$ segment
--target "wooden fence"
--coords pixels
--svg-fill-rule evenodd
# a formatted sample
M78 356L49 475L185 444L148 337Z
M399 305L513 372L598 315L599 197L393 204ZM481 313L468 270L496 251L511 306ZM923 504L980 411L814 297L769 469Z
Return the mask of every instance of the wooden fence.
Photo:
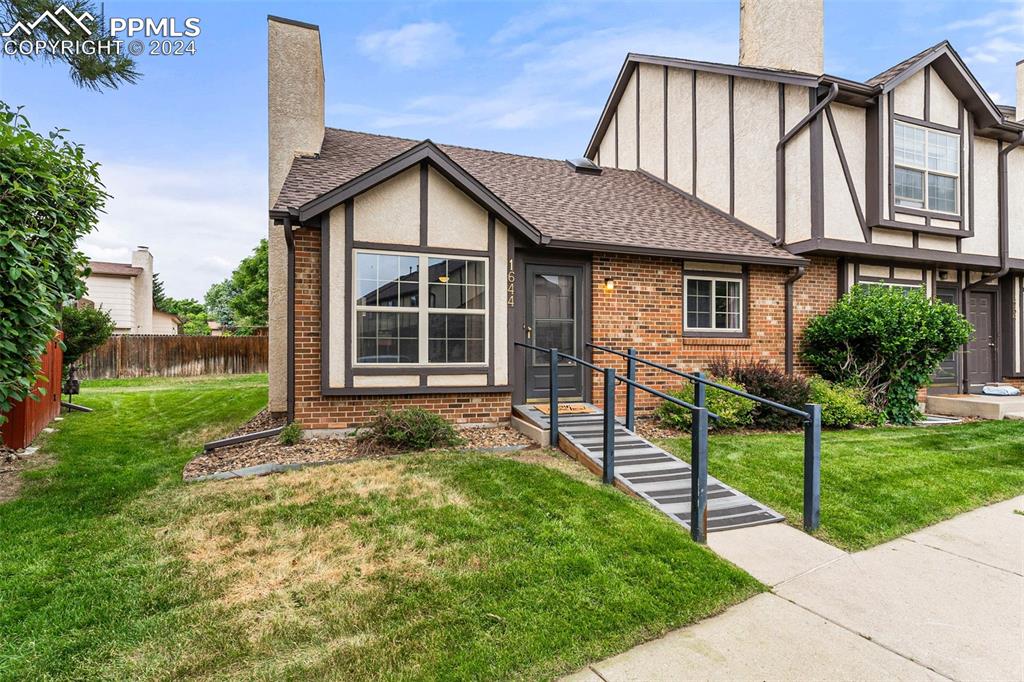
M103 378L124 378L146 376L197 376L215 374L241 374L266 372L268 368L268 337L246 336L123 335L115 335L100 347L82 357L78 363L78 377L82 379Z
M62 350L58 342L61 337L58 331L58 339L48 343L45 351L41 358L41 376L32 391L35 398L27 397L5 411L5 421L0 427L0 440L10 448L19 449L26 447L60 412L60 406L62 375Z

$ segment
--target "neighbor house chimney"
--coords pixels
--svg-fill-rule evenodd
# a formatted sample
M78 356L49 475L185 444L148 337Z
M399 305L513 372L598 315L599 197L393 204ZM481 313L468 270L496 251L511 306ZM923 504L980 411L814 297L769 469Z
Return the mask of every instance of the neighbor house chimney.
M316 25L268 16L268 180L269 208L274 205L295 156L319 153L324 134L324 73L319 29ZM275 226L271 219L269 229L268 251L269 271L268 310L269 332L269 411L276 413L284 412L287 407L287 309L287 250L282 226Z
M135 267L142 269L142 273L134 278L134 333L143 334L152 334L153 306L153 257L146 246L137 246L132 255L131 264Z
M743 66L760 67L804 72L819 75L824 72L824 0L740 0L739 64Z
M1016 94L1015 117L1018 122L1024 122L1024 58L1016 63Z

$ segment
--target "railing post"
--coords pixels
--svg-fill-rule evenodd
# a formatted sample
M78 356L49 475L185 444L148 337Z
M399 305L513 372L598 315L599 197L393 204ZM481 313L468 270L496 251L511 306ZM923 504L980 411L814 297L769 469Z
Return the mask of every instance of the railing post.
M552 447L557 448L559 439L558 395L559 389L558 372L559 352L557 348L551 348L549 351L549 382L550 436L549 442Z
M634 430L635 424L635 387L631 384L627 384L626 403L626 428L630 430ZM628 348L627 371L627 378L632 381L636 381L636 374L637 364L635 359L636 353L636 348Z
M804 480L803 503L803 523L805 530L810 531L816 530L820 523L820 466L821 444L821 406L816 404L807 404L805 410L809 416L804 425Z
M697 407L706 408L706 385L698 381L694 381L694 403ZM703 379L704 377L704 373L700 371L692 373L697 377Z
M691 512L690 516L691 536L694 541L702 544L706 543L707 529L707 475L708 431L708 411L704 406L691 411L692 416L691 429Z
M604 400L603 404L604 414L603 426L604 430L603 455L603 482L609 484L614 482L614 449L615 427L615 399L616 377L615 368L604 368Z

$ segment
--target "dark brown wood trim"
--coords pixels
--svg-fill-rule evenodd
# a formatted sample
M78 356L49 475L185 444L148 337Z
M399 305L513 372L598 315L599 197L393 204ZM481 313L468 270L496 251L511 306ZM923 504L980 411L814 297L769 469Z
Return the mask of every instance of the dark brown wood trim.
M878 228L908 231L914 233L919 233L932 234L954 238L958 240L975 236L971 232L957 228L950 228L931 226L883 219L874 224L869 224L869 228Z
M875 98L874 103L867 109L865 119L866 128L865 145L865 185L866 189L865 206L865 219L868 224L874 224L883 217L884 180L883 173L883 135L881 120L882 98ZM871 233L869 229L869 243Z
M974 139L975 125L972 114L968 113L967 120L968 146L969 168L969 205L968 220L969 230L973 235L975 227L975 214L976 210L975 203L974 181L975 175L975 162Z
M345 356L343 365L345 375L344 386L352 386L352 375L353 339L358 332L355 328L353 311L354 297L353 287L351 283L354 279L353 264L354 234L354 199L349 199L345 204L345 224L344 229L345 237L343 246L345 258L345 317Z
M930 122L930 98L931 96L930 87L931 67L926 65L923 72L924 85L923 110L923 119Z
M683 338L721 338L726 339L749 338L749 268L744 264L740 273L687 269L684 263L680 263L680 276L682 299L680 303L681 313L681 329ZM704 277L715 277L723 279L739 279L741 282L742 328L736 331L722 330L695 331L686 329L686 302L687 294L685 281L687 276Z
M810 218L812 238L819 238L824 236L824 173L823 150L823 126L822 117L820 113L810 122L810 170L811 214ZM809 89L809 110L813 109L818 103L818 92L814 89Z
M330 386L329 368L330 364L330 349L329 345L330 333L330 250L331 242L330 213L329 211L321 215L320 245L320 385L322 390Z
M487 250L466 249L439 247L421 246L393 243L358 241L352 241L351 249L360 249L394 251L416 253L434 253L448 255L460 255L478 257L485 257L489 254Z
M728 118L729 128L729 215L735 215L735 131L734 98L734 75L728 75L728 98L729 114Z
M894 210L895 213L913 215L939 220L943 220L952 222L963 223L962 215L950 214L911 207L902 206L897 204ZM958 229L956 228L942 228L945 229Z
M614 136L615 158L615 167L618 168L620 167L619 160L619 118L616 111L614 118Z
M830 105L825 110L831 134L841 165L850 196L854 206L857 218L866 242L871 242L871 235L866 223L857 192L843 147L838 129Z
M697 118L697 71L691 69L691 114L692 118L691 123L691 133L692 195L697 196Z
M636 151L636 167L638 170L641 166L641 116L640 93L640 81L641 69L638 67L635 71L635 129Z
M429 169L427 161L423 161L420 165L420 183L419 187L420 205L420 247L427 247L429 243L428 226L428 195Z
M353 369L353 376L417 376L424 377L432 375L481 375L488 374L488 369L484 364L468 365L440 365L432 366L420 364L403 364L395 363L384 366L376 365L356 365Z
M456 395L469 393L476 394L506 394L512 392L512 386L477 386L433 386L387 387L363 387L331 388L322 393L327 396L363 396L448 394Z
M488 214L488 247L487 251L488 265L487 269L488 287L488 310L487 317L488 333L487 346L488 350L487 375L487 384L492 386L495 382L495 353L496 339L495 335L496 297L496 290L500 284L496 279L496 227L494 214Z
M919 119L906 115L894 113L893 119L900 122L918 126L952 134L960 134L961 130L957 127L954 127Z
M777 156L775 185L776 189L776 231L775 238L779 243L783 243L785 239L786 204L784 192L777 189L780 184L785 185L786 176L785 151ZM785 84L780 82L778 86L779 90L779 102L778 106L779 122L779 144L786 135L785 108Z
M745 263L778 266L783 267L794 267L802 264L806 265L807 261L802 259L798 260L786 257L775 257L751 256L735 254L725 254L718 252L706 252L626 246L621 244L603 243L586 243L557 240L552 240L547 247L553 249L562 249L580 252L601 252L625 254L633 254L697 260L722 263Z
M964 127L964 119L965 109L962 101L958 103L958 125L961 130L959 137L959 175L958 179L959 191L959 212L961 216L967 216L967 207L965 202L966 190L965 176L967 172L964 167L965 147L965 143L963 131Z
M956 265L971 266L979 269L1000 267L999 258L994 256L983 256L926 249L885 245L876 243L868 244L835 239L812 239L787 245L787 250L798 255L819 253L852 256L860 256L920 263L936 263L952 267Z
M894 93L890 91L887 95L886 103L887 119L887 147L888 155L885 166L887 170L888 188L888 217L890 221L894 219L895 188L894 181L894 114L893 110L894 102Z
M668 182L668 136L669 132L668 119L669 112L668 108L669 92L669 71L668 66L664 66L663 69L663 178Z

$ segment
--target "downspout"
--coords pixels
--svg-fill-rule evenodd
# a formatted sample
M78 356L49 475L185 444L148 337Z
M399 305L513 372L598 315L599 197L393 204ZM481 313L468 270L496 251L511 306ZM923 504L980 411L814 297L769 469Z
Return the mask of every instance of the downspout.
M292 230L292 214L284 217L284 233L287 250L287 324L288 328L287 345L287 394L286 423L290 424L294 421L295 411L295 263L294 236Z
M998 214L999 245L1000 267L997 272L965 287L965 291L969 291L975 288L983 286L1006 275L1009 271L1009 228L1008 205L1008 164L1007 160L1009 153L1024 143L1024 132L1023 130L1015 141L1000 151L998 155L998 199L999 203Z
M787 143L821 113L838 96L839 88L838 83L831 83L828 94L797 123L793 128L780 138L776 146L776 239L772 241L773 246L781 246L785 241L785 147Z
M786 279L784 284L785 290L785 368L786 374L792 374L794 370L794 288L795 282L804 276L806 272L806 266L801 265L796 268L795 272Z

